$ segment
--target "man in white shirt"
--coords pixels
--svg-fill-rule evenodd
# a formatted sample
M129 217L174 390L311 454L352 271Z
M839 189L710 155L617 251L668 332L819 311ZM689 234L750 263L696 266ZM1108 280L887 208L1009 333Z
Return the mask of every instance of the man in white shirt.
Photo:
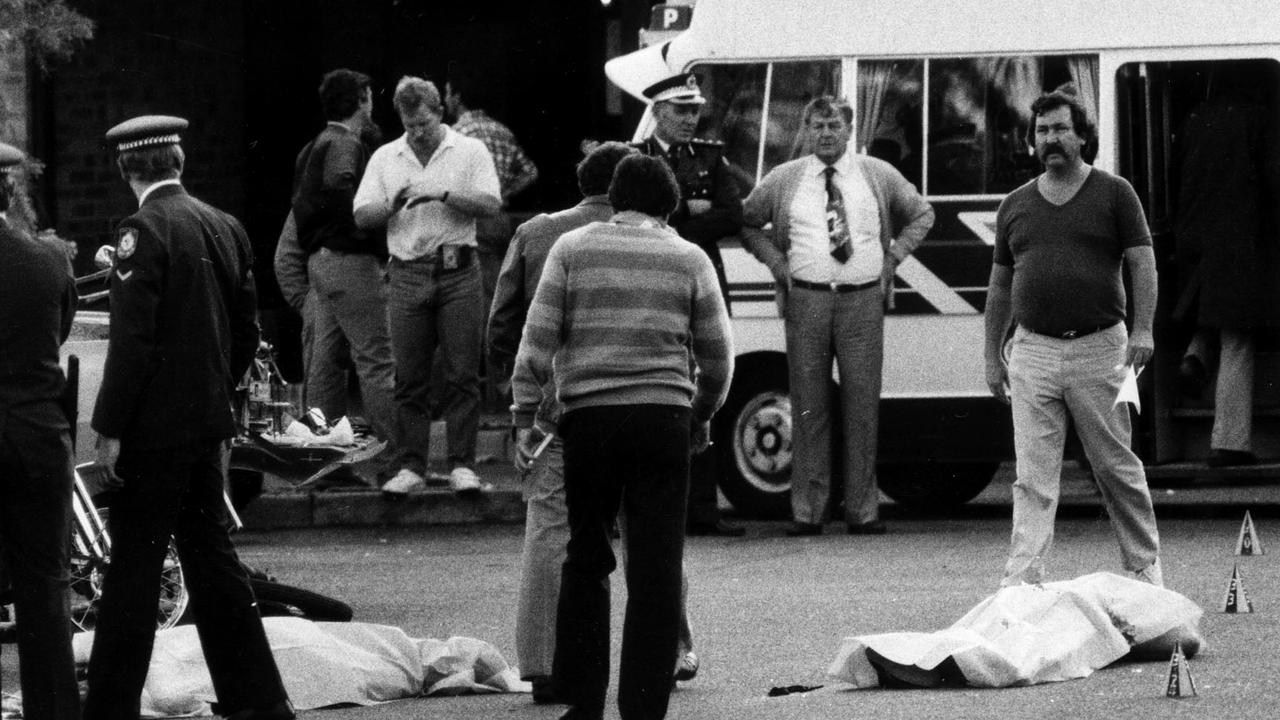
M763 178L744 203L743 243L773 273L786 328L793 426L792 506L794 523L788 535L821 535L831 491L831 385L833 353L839 368L844 467L844 514L849 534L882 534L887 530L879 518L875 470L885 308L891 306L895 267L921 242L933 223L933 210L900 173L881 160L847 152L852 128L852 110L846 102L819 96L805 107L804 119L815 153L779 166Z
M364 229L386 226L389 255L388 312L396 374L395 392L399 419L400 471L382 487L384 492L400 495L424 489L431 420L429 401L432 359L438 346L444 364L445 386L440 394L447 428L447 451L451 487L458 493L476 493L481 487L474 468L480 394L478 373L482 330L482 286L476 247L476 218L494 215L502 207L499 182L491 156L481 141L460 135L443 123L443 103L434 83L407 76L398 83L393 100L406 134L373 152L354 200L355 224Z

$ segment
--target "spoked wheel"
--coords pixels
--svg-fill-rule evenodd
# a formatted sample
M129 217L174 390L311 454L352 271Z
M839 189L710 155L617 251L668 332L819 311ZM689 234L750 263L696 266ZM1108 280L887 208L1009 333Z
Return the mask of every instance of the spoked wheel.
M100 556L88 555L77 548L72 551L69 591L69 601L73 632L95 630L101 597L103 580L110 561L109 554L104 553ZM188 606L189 598L185 585L183 572L174 543L170 541L163 563L160 580L160 596L156 619L157 630L175 626L182 620ZM105 527L108 510L100 507L98 511Z

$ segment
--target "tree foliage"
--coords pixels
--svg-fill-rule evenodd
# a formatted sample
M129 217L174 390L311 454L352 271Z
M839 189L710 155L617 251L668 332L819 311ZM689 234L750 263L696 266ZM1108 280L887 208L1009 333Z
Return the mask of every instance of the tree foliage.
M69 6L64 0L0 0L0 52L16 41L23 43L30 55L41 68L47 68L51 62L67 59L83 43L93 37L94 22Z

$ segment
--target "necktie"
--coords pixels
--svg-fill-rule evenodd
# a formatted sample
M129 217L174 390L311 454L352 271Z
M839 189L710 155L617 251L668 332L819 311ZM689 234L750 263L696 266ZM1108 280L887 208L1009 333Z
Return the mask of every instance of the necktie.
M841 263L846 263L852 255L852 245L847 223L847 218L842 196L839 189L835 184L833 178L836 171L834 167L829 166L824 169L827 196L826 217L830 243L830 254Z

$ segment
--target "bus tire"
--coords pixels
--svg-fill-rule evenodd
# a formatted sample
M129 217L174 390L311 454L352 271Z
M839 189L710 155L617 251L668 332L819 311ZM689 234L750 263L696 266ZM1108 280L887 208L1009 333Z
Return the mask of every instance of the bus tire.
M955 462L922 461L881 464L878 469L878 483L881 491L896 502L911 509L936 511L954 508L975 498L986 488L999 467L997 461Z
M717 415L713 431L714 449L719 452L720 490L742 516L765 519L790 518L791 417L786 360L781 354L739 358L732 387L725 404Z

